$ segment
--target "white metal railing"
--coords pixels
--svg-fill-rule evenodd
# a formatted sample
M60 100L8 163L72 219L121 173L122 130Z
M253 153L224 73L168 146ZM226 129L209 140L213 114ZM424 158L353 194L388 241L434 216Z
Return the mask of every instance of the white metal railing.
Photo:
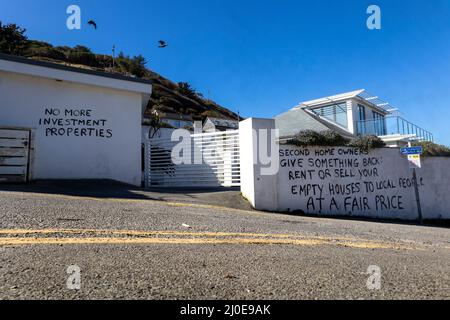
M169 139L153 139L149 141L147 146L146 185L150 187L240 187L240 165L239 130L230 131L213 133L194 134L190 135L190 139L186 139L180 142ZM182 164L175 164L173 157L180 156L185 160ZM172 154L175 145L179 151L181 149L180 155ZM183 155L191 155L185 159Z
M382 136L397 135L410 136L416 140L434 142L434 137L432 133L410 122L399 116L389 116L384 118L378 119L374 119L363 121L357 121L357 135L373 135Z

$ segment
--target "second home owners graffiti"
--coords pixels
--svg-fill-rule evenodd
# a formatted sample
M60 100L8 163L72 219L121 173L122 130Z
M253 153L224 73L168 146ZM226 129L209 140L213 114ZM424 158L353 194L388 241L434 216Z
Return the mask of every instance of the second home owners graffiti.
M413 202L412 193L414 183L408 171L400 170L395 164L394 157L398 161L398 155L391 157L392 153L372 152L364 152L359 149L344 147L320 148L302 148L288 146L280 148L280 189L280 196L285 200L280 203L297 203L288 209L298 209L298 203L306 213L329 214L353 214L357 215L375 213L401 212L410 209ZM418 182L420 187L424 186L424 180L420 177Z
M94 117L93 111L89 109L75 109L67 108L63 109L53 108L45 108L44 113L44 117L40 118L38 122L39 126L45 128L45 136L50 137L62 136L69 137L95 137L108 139L112 138L113 134L112 129L108 128L108 120Z

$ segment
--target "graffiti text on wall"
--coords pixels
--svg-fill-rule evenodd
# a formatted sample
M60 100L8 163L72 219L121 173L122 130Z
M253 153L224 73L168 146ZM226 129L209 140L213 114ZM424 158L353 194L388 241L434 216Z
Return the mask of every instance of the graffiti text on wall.
M44 117L39 119L39 126L44 127L45 131L45 136L50 137L62 136L69 137L96 137L108 139L113 137L112 129L107 127L108 121L104 119L94 118L93 115L93 111L88 109L64 109L46 108L44 112Z
M414 180L410 177L400 177L389 176L385 171L386 166L383 162L383 157L369 154L358 149L334 147L326 149L308 149L292 148L280 149L280 166L285 176L283 180L289 182L289 198L297 199L299 203L303 203L304 211L312 213L346 213L371 212L388 212L405 210L408 201L405 197L414 186ZM419 179L418 185L423 187L423 179Z

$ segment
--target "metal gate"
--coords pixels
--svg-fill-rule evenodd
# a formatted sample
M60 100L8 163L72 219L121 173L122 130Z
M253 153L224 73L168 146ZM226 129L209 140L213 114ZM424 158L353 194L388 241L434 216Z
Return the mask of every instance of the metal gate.
M148 144L147 148L148 159L146 167L146 187L235 187L240 186L240 162L239 139L239 130L231 131L213 133L193 134L187 139L181 141L173 141L170 139L152 139ZM185 161L175 160L177 156L184 157Z
M29 177L30 142L31 134L30 130L19 129L1 128L0 126L0 183L5 182L11 183L28 181Z

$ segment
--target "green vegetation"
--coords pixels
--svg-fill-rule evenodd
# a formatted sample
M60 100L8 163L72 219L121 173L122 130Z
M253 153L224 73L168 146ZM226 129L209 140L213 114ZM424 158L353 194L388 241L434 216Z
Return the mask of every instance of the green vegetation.
M386 143L377 136L371 135L367 135L369 136L363 136L352 139L347 145L347 146L361 149L362 150L367 152L373 149L382 148L386 147Z
M142 124L147 125L150 127L149 136L150 139L154 138L157 133L163 128L173 128L168 124L163 122L160 118L156 113L152 113L150 117L144 120Z
M157 110L170 113L185 114L191 115L195 120L204 120L209 114L219 118L230 119L237 119L238 115L210 100L206 99L186 82L175 83L154 72L146 67L147 63L146 59L141 55L131 57L121 52L115 59L110 55L95 54L88 48L80 45L75 47L61 46L54 46L45 42L27 39L26 30L14 24L3 25L0 20L0 53L15 55L37 60L41 60L107 72L147 79L153 81L153 93L145 114L146 118L151 118L152 111Z
M147 63L146 59L142 55L134 56L135 57L126 56L122 51L117 58L117 64L116 68L118 68L120 73L133 75L139 78L149 77L148 71L145 67Z
M304 147L311 146L346 146L360 149L364 151L369 151L376 148L381 148L387 146L379 137L375 136L367 136L359 137L352 139L346 138L339 134L331 130L327 131L318 132L310 130L306 130L300 132L293 138L288 141L288 144Z
M0 20L0 52L6 53L8 54L19 55L26 50L28 45L27 38L25 35L26 29L21 28L14 24L3 25Z
M369 135L355 138L352 139L346 138L333 131L326 131L318 132L310 130L306 130L298 133L294 138L291 139L286 143L302 147L315 146L345 146L359 149L367 152L374 149L386 147L386 143L378 137ZM423 156L446 157L450 157L450 148L446 146L437 144L432 142L414 142L412 146L422 146L424 150Z
M177 91L181 94L187 96L187 97L195 99L198 94L196 93L195 89L193 89L189 83L185 82L179 82L178 85Z
M413 146L422 146L424 150L423 156L445 157L450 157L450 148L446 146L437 144L432 142L417 142L413 143Z
M325 131L319 132L311 130L300 131L294 138L288 141L288 144L292 144L298 146L306 147L307 146L344 146L350 141L333 131Z

